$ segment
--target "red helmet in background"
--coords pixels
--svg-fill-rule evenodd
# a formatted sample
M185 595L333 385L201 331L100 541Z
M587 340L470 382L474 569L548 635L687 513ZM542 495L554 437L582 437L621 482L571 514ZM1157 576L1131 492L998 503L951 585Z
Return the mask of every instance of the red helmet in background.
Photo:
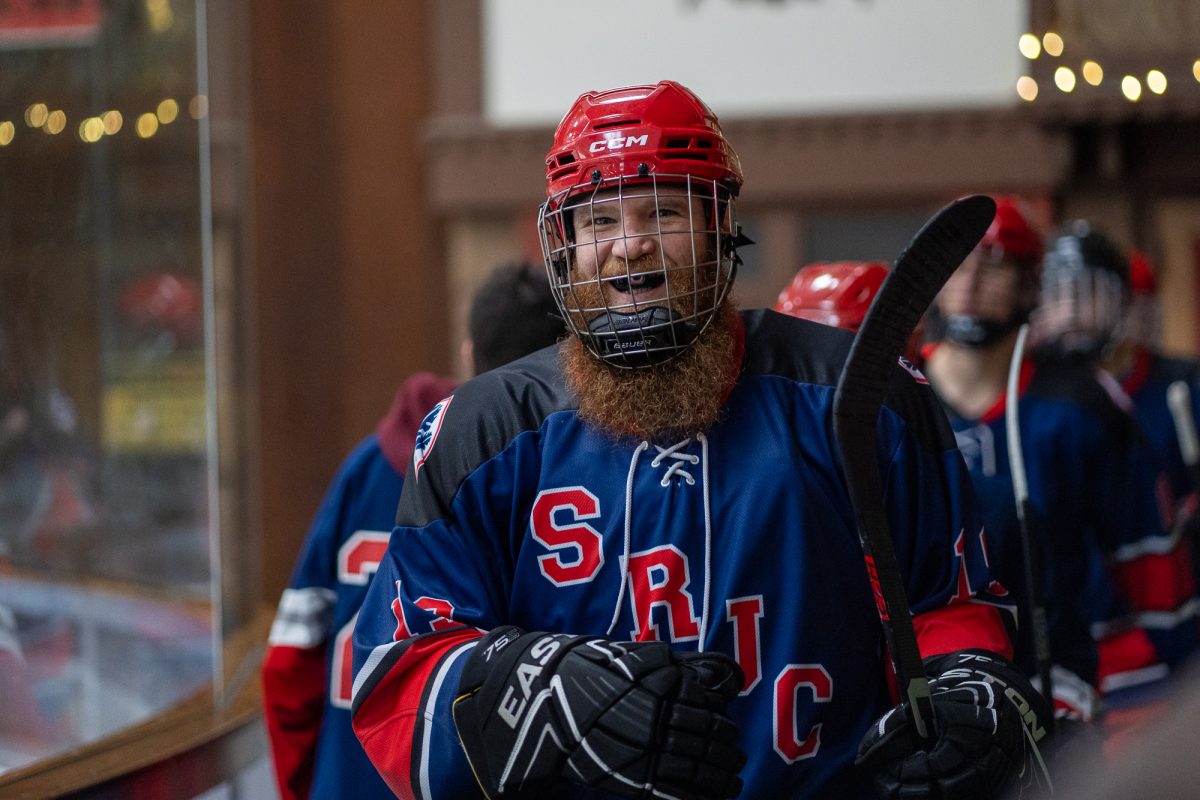
M1156 294L1158 289L1156 272L1146 255L1138 250L1130 250L1128 259L1130 287L1131 293L1135 296L1152 296Z
M154 272L132 279L121 288L117 298L117 306L125 321L137 328L172 334L179 346L193 346L199 343L203 326L203 294L200 284L190 277L168 272Z
M996 212L993 221L980 242L980 247L993 250L996 258L1006 258L1023 267L1037 269L1040 265L1044 252L1044 243L1042 235L1034 229L1021 209L1019 200L1010 196L995 196Z
M639 368L664 363L683 353L712 322L727 296L739 263L737 247L748 243L736 220L734 202L743 180L739 159L724 136L714 112L690 90L671 80L655 84L587 92L577 99L557 127L546 161L547 197L538 214L541 243L551 289L568 328L599 359L618 368ZM654 237L660 254L666 252L661 231L625 231L623 219L627 202L643 203L648 196L657 199L664 193L687 196L688 207L701 209L687 218L688 232L705 247L693 247L689 262L671 265L677 276L670 280L665 263L650 269L643 263L634 270L625 258L625 275L585 275L575 270L582 247L594 247L588 258L600 262L613 239ZM691 269L690 284L674 297L678 304L625 302L610 304L602 285L636 280L672 286L672 280L682 284L678 269ZM593 203L603 203L623 221L618 234L599 240L577 242L574 217ZM578 295L601 296L600 305L581 309L574 301ZM588 283L589 292L575 291Z
M779 312L825 324L857 331L861 325L873 298L889 273L887 266L881 262L842 261L838 262L818 262L803 267L788 286L780 293L774 308Z
M1157 293L1158 287L1156 270L1144 253L1138 250L1130 250L1128 259L1130 292L1130 301L1126 309L1120 332L1123 337L1152 350L1157 350L1161 345L1161 309Z

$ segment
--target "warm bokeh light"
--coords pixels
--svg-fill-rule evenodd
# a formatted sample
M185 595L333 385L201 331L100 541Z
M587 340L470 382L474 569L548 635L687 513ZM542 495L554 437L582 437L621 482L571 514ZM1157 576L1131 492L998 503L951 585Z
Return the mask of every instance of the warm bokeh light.
M1146 78L1146 85L1153 93L1161 95L1166 91L1167 85L1167 79L1164 73L1157 69L1148 71Z
M1053 31L1045 33L1042 39L1042 46L1046 53L1053 57L1057 57L1062 54L1064 47L1064 43L1062 37Z
M87 143L94 143L99 141L105 135L105 127L103 121L98 117L88 117L80 123L79 130L79 136L81 140Z
M1193 74L1196 80L1200 83L1200 59L1197 59L1193 65Z
M178 104L174 99L168 98L160 102L157 107L156 114L158 121L163 124L169 124L176 120L178 116L179 108Z
M140 115L137 120L136 125L136 131L138 136L142 138L148 138L153 136L157 132L159 125L158 117L155 114L147 112Z
M67 122L67 118L65 114L62 110L56 110L49 113L46 119L43 130L52 135L56 135L60 133L65 129Z
M102 114L100 118L102 120L104 131L107 135L113 135L120 131L123 124L123 117L119 111L115 110L110 110Z
M1041 52L1041 46L1037 37L1029 32L1021 36L1018 43L1018 47L1022 55L1029 59L1036 59Z
M207 115L208 111L208 100L206 96L198 95L192 98L189 102L189 114L192 118L197 120Z
M1122 78L1121 87L1123 93L1126 98L1132 102L1139 101L1142 91L1142 87L1140 82L1135 76L1127 75Z
M146 0L146 6L150 28L156 33L162 33L171 27L174 20L173 11L168 0Z
M1076 77L1073 71L1069 67L1061 66L1056 69L1054 76L1054 80L1057 87L1064 92L1072 92L1076 85Z
M1103 80L1103 70L1097 62L1088 60L1084 62L1081 69L1084 80L1092 86L1099 86Z
M49 113L48 107L43 103L35 103L26 108L24 118L28 127L39 128L45 124Z
M1017 82L1017 93L1024 101L1032 101L1036 99L1038 92L1038 86L1036 80L1030 76L1021 76Z
M10 121L4 121L0 123L0 146L7 146L12 142L15 136L15 125Z

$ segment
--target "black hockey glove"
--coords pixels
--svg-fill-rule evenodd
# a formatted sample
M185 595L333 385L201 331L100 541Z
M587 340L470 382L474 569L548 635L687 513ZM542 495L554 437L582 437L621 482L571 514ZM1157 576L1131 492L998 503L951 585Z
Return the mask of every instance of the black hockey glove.
M855 764L874 773L876 789L883 798L934 798L938 800L976 799L987 800L1005 797L1009 782L1016 777L1024 788L1046 784L1041 748L1046 742L1051 710L1020 670L997 654L981 650L964 650L926 660L926 670L932 677L930 683L937 733L936 741L928 751L918 749L903 704L879 719L867 732L860 744Z
M742 787L739 772L746 758L736 745L737 727L723 712L742 686L743 674L732 660L720 653L677 653L661 642L618 642L597 637L525 632L512 626L491 631L477 644L464 669L453 713L461 743L478 781L487 796L496 797L543 789L563 780L627 797L690 800L721 800L736 797Z

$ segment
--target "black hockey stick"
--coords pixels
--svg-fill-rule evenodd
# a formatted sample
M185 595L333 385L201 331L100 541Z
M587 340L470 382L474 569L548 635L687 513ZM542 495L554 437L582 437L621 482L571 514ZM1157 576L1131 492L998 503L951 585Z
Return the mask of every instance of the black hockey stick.
M892 657L903 702L907 704L920 743L931 744L935 736L932 701L885 512L876 445L876 428L879 412L899 358L919 320L951 274L979 242L996 214L992 198L974 195L949 203L924 225L894 263L893 268L874 299L852 345L837 385L834 403L834 427L866 565L887 644Z
M1043 595L1043 577L1039 549L1043 534L1037 528L1035 512L1029 498L1028 484L1019 425L1019 379L1029 327L1027 322L1020 327L1011 360L1006 390L1006 433L1017 517L1019 524L1024 572L1030 615L1035 658L1043 696L1054 709L1051 650L1050 649L1048 624ZM1051 725L1056 728L1056 717L1051 715Z

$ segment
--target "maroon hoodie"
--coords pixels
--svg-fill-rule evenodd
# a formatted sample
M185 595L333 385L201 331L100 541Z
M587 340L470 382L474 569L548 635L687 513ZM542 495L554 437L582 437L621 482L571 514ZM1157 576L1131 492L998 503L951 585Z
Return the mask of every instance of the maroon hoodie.
M376 429L382 451L391 466L402 476L406 476L408 468L411 464L417 430L427 414L438 402L454 392L458 385L457 380L428 372L418 372L408 377L396 392L389 410Z

